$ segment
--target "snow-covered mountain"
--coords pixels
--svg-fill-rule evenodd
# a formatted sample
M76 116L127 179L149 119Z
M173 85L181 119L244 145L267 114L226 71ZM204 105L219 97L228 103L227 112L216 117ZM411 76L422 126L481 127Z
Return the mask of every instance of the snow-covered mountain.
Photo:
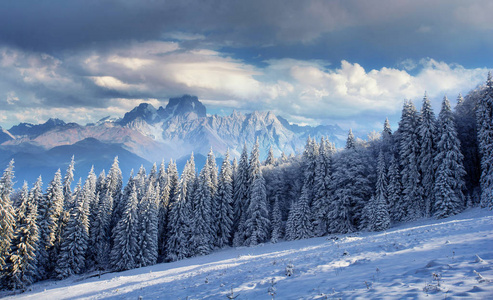
M271 146L278 157L283 151L288 155L302 150L308 135L318 139L322 136L326 136L338 146L342 146L346 137L346 131L337 126L322 126L314 127L293 125L283 118L268 112L255 111L251 113L234 112L228 116L207 115L205 106L194 96L187 95L178 98L171 98L166 106L157 108L147 103L142 103L118 119L106 117L94 124L81 125L74 123L66 123L59 119L51 119L40 125L24 123L14 126L7 131L1 130L0 138L0 165L4 165L18 153L43 153L55 147L71 145L89 138L95 139L102 143L119 145L124 149L150 162L173 159L178 160L188 156L193 152L197 155L207 155L211 147L219 158L229 149L233 156L239 156L245 144L250 149L258 138L259 142L261 158L265 158ZM111 153L102 153L102 155L111 155ZM66 153L70 156L74 153Z
M30 286L27 292L15 295L11 291L0 292L0 297L5 296L9 299L229 299L280 299L491 299L493 292L493 252L492 248L493 230L493 213L486 209L473 208L456 216L441 220L427 219L399 225L384 232L367 232L316 238L272 244L268 243L252 247L226 248L208 255L145 267L117 273L76 275L61 281L43 281ZM287 277L286 269L293 270Z

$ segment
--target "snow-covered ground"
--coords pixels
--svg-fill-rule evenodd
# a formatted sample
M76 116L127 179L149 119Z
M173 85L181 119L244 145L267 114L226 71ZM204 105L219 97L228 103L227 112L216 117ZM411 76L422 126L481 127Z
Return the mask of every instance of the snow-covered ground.
M452 218L440 220L429 219L401 225L381 233L367 233L340 235L274 244L266 244L251 248L229 248L204 256L117 273L110 273L90 278L86 276L74 277L61 281L48 281L32 285L31 291L11 297L17 299L140 299L226 299L232 294L239 299L272 299L268 292L274 280L275 299L458 299L493 299L493 211L475 208ZM286 276L286 267L290 264L294 265L294 274Z

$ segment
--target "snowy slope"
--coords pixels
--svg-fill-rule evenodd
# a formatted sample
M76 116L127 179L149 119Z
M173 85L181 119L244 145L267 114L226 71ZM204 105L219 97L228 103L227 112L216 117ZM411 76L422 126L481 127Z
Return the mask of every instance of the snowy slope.
M334 236L274 244L266 244L251 248L225 249L206 256L118 273L105 274L98 278L73 277L63 281L52 281L39 283L32 286L31 291L6 299L137 299L141 296L145 299L226 299L232 288L238 299L271 299L268 292L273 277L276 291L275 299L443 299L448 298L483 299L493 299L493 212L476 208L454 217L442 220L424 220L395 227L383 233L366 233ZM294 264L294 274L288 278L285 274L287 264Z

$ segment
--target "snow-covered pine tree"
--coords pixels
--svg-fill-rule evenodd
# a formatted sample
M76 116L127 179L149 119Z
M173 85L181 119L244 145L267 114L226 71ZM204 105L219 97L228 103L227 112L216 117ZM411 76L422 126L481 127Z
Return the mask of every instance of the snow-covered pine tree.
M112 192L107 188L102 196L98 194L97 198L99 201L97 207L97 213L93 221L90 225L90 237L91 239L90 244L91 258L94 262L95 267L98 269L106 269L108 265L109 255L111 248L111 213L113 205Z
M193 255L204 255L209 254L212 250L214 239L213 234L215 226L212 225L213 220L211 207L212 201L212 195L213 185L211 179L210 171L211 171L210 167L206 164L199 174L198 182L198 186L193 199L193 213L191 243L193 251Z
M316 164L314 186L314 198L311 209L313 217L314 232L315 236L322 236L328 232L327 226L329 209L330 204L332 201L332 194L330 189L331 179L332 155L332 149L328 142L322 137L320 144L318 156L316 158Z
M317 158L319 155L319 148L315 141L309 137L307 140L302 158L303 182L302 191L299 199L291 208L287 223L286 234L286 238L291 240L296 239L305 239L313 236L313 222L315 218L312 214L311 205L312 207L312 200L314 197L315 183L317 172Z
M367 184L367 178L361 175L361 163L355 148L348 148L334 157L334 169L331 187L333 191L333 200L330 205L328 220L328 229L329 233L347 233L355 231L354 214L353 208L357 202L362 202L363 190Z
M2 282L5 271L6 261L10 255L10 250L12 239L14 238L15 218L15 211L10 196L12 192L14 173L13 169L14 167L14 160L11 160L8 166L4 171L2 176L0 179L0 282Z
M43 196L44 198L43 191L42 185L43 185L41 174L34 184L33 187L30 192L30 196L32 199L32 201L36 204L37 212L38 210L38 205L44 201Z
M176 164L177 163L172 160L171 159L168 165L167 175L169 183L170 190L169 195L169 204L171 205L179 199L175 199L179 193L178 191L180 186L180 180Z
M275 199L272 210L271 219L271 225L272 229L271 236L271 243L277 243L280 237L281 239L282 235L282 214L280 208L278 196L276 196Z
M461 145L461 152L464 156L464 166L466 173L465 179L466 189L468 193L469 205L474 206L480 203L480 190L479 185L481 173L481 162L478 146L478 124L476 121L476 115L481 97L481 90L479 89L473 91L464 99L460 93L457 99L457 104L455 108L455 120L458 137Z
M73 202L74 198L72 194L71 185L74 179L74 169L75 171L74 164L75 166L74 156L72 156L71 161L68 166L63 180L63 188L64 202L66 214L67 219L69 217L68 212L73 206Z
M215 196L217 191L218 183L218 171L216 163L216 159L211 146L211 148L207 157L206 163L204 167L206 167L210 170L208 170L210 178L210 184L211 206L211 234L215 235L218 230L219 206L218 200ZM214 243L215 245L215 240Z
M189 183L186 179L187 176L182 174L179 185L176 190L176 195L174 196L175 202L170 203L169 210L166 245L165 249L166 253L166 260L171 261L176 261L191 256L191 248L190 241L193 213L192 208L191 199L187 197L187 186ZM186 174L191 165L188 162L185 166L183 173Z
M210 152L209 150L208 156L206 162L207 167L208 165L211 181L211 188L212 188L211 192L211 196L214 197L217 188L218 182L218 169L216 163L216 159L213 151L211 146Z
M267 240L269 232L270 222L268 215L267 199L265 187L265 181L262 175L262 172L259 167L258 171L252 172L255 176L250 189L250 195L249 206L246 212L245 227L245 245L250 246L254 246ZM260 164L257 157L257 162L250 162L255 166ZM254 147L252 153L258 149L258 147ZM255 158L255 153L251 155Z
M215 242L215 247L222 248L227 245L228 245L231 237L233 210L232 206L233 202L232 177L232 170L230 162L229 151L228 149L224 158L219 176L218 185L216 196L216 202L218 205L217 229L214 236Z
M382 133L382 141L385 146L383 148L384 153L388 152L391 148L393 142L392 139L392 130L388 118L386 118L384 122L384 125Z
M463 207L465 200L463 193L464 185L463 178L465 174L463 163L463 156L460 150L460 143L455 128L454 119L448 99L444 97L438 120L438 134L439 138L437 146L437 154L435 158L436 172L436 182L434 187L435 195L434 211L437 218L444 218L458 213Z
M45 279L49 277L54 267L54 262L56 262L55 248L55 244L60 242L58 234L59 234L60 218L63 211L64 202L63 189L61 181L61 173L59 168L54 176L53 180L49 184L45 194L41 201L38 204L38 226L39 236L37 256L37 279Z
M481 175L480 179L481 193L481 206L493 209L493 79L490 71L488 75L485 89L484 89L482 97L478 104L477 112L478 134L479 151L481 155Z
M246 214L248 200L249 182L249 165L247 149L246 144L245 144L241 155L237 173L235 177L234 188L235 186L234 196L234 200L233 211L234 209L233 228L234 235L233 242L233 246L242 246L245 240L244 230L244 225Z
M63 205L63 209L60 215L58 228L57 229L55 246L53 250L51 259L55 262L57 262L59 258L64 234L64 230L68 223L70 218L70 212L75 206L75 200L76 192L72 193L71 186L74 179L74 164L75 166L74 156L72 156L71 160L67 168L63 181L63 185L62 187L64 200ZM54 263L55 265L58 263Z
M371 212L372 214L370 225L370 230L379 231L385 230L389 228L390 224L390 217L388 207L388 196L387 189L388 185L387 176L387 172L384 155L383 151L381 150L378 157L377 170L377 180L375 196L372 203L373 207Z
M84 195L86 198L84 202L89 213L90 216L91 212L91 211L96 204L96 196L97 178L94 172L94 167L92 166L87 178L86 179L83 189L85 189Z
M113 247L110 254L110 264L114 270L119 271L131 269L136 267L136 257L138 253L138 237L139 221L137 209L138 205L137 193L134 180L129 180L129 188L130 192L127 199L125 201L125 208L122 217L114 228L114 236Z
M435 115L431 106L431 102L425 93L421 110L421 121L418 128L418 133L420 148L418 160L419 164L419 169L421 173L421 185L423 189L423 199L422 206L420 209L424 214L425 217L429 217L432 213L432 206L434 194L435 175L434 160L437 150L436 151L437 135L437 127Z
M109 190L111 194L111 198L113 201L113 206L111 212L112 216L111 227L115 227L122 215L124 205L121 204L121 196L123 185L122 173L119 164L118 156L116 156L106 178L105 188ZM105 192L100 192L100 196L107 193Z
M280 162L282 163L286 163L288 161L288 157L286 155L284 151L281 153L281 155Z
M149 174L147 178L146 184L146 188L149 184L151 184L155 186L157 182L158 174L158 172L156 163L154 163Z
M56 268L55 269L58 279L66 278L72 275L81 273L85 267L85 257L87 249L89 237L89 226L87 210L87 205L84 203L90 196L84 194L88 191L80 187L81 183L80 180L76 190L74 205L70 211L70 218L63 232L63 237Z
M268 153L267 158L264 163L264 166L275 166L277 162L275 157L274 156L273 150L272 146L271 146Z
M311 216L311 212L309 204L309 192L306 185L304 185L302 190L301 197L294 204L291 208L290 213L288 219L286 230L286 238L289 240L293 240L304 239L309 238L313 236L313 226Z
M146 170L143 165L141 165L135 177L134 177L137 194L137 199L142 199L146 191L146 187L147 177Z
M403 204L398 209L402 211L402 218L400 221L417 219L423 216L423 212L420 208L424 207L423 203L423 199L418 160L419 154L418 131L420 121L420 117L412 101L409 100L404 103L401 120L399 123L399 149L401 168L401 176L403 200L398 204Z
M394 221L402 220L404 217L404 212L399 208L403 207L402 200L403 200L402 193L402 189L400 177L399 163L397 159L394 154L392 154L389 167L388 174L388 182L387 191L388 199L390 214L390 219Z
M89 240L86 261L86 268L90 270L95 267L97 259L96 260L97 252L96 241L98 237L94 236L99 232L99 228L97 229L94 228L99 221L98 219L99 211L101 203L101 198L105 195L107 190L106 185L106 177L104 169L100 174L95 181L94 200L89 208L88 220L89 218ZM97 268L101 268L99 265ZM110 239L107 240L110 241Z
M165 256L166 234L166 230L168 222L169 203L170 193L170 181L168 181L168 176L166 172L165 165L163 160L160 166L158 175L157 184L161 188L159 189L158 210L158 260L163 261Z
M350 129L348 135L345 148L346 150L349 149L354 149L356 145L356 143L354 135L352 131L352 129Z
M21 193L20 204L16 211L16 223L14 237L12 241L11 252L8 262L7 271L7 287L14 289L24 289L34 281L36 268L36 252L38 239L37 214L37 204L32 194L29 194L27 183L25 181ZM36 189L39 183L37 182L32 190Z
M158 254L158 218L157 197L157 193L159 193L159 185L156 189L151 181L147 188L146 193L138 205L139 223L138 238L139 250L136 259L136 263L138 267L153 265L157 262Z

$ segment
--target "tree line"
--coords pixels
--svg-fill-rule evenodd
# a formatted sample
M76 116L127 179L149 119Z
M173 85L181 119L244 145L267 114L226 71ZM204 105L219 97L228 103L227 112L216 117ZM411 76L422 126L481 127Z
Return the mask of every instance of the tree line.
M198 173L192 153L180 176L175 161L154 165L148 174L143 166L124 184L117 157L107 175L104 170L97 176L92 169L84 182L80 179L72 192L75 164L73 157L63 177L59 169L44 191L41 176L30 189L26 182L20 190L13 190L14 162L10 162L0 179L0 269L1 287L7 289L24 289L33 282L53 278L61 279L85 272L99 270L120 271L207 254L224 247L254 246L260 243L302 239L336 233L348 233L360 230L378 231L387 230L392 224L428 217L445 218L472 206L493 207L493 78L489 73L486 85L471 92L464 98L459 95L454 111L445 96L437 118L426 94L419 112L411 101L405 101L398 130L393 133L387 119L380 135L372 135L367 141L357 140L350 130L345 149L338 150L324 137L319 142L309 137L302 155L275 158L271 149L266 160L260 161L258 140L249 153L246 144L239 159L232 160L227 152L219 169L212 148L203 167Z

